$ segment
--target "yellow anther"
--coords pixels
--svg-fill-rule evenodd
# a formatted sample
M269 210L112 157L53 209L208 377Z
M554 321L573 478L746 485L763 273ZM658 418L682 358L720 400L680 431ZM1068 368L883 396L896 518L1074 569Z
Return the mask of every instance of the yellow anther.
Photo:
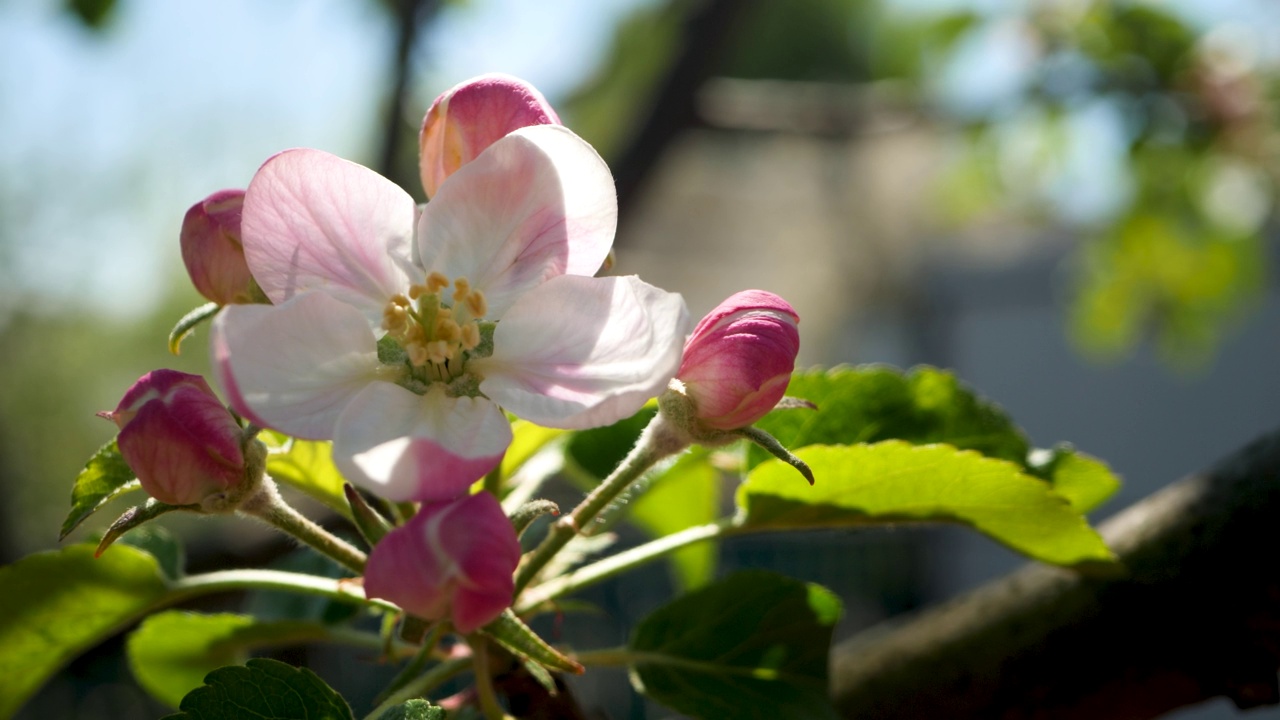
M461 343L463 348L467 350L472 350L480 343L480 334L478 326L474 323L469 323L461 327Z
M452 349L449 343L442 340L428 342L426 346L428 357L431 361L438 364L442 364L453 356Z
M420 324L414 323L407 327L407 329L402 333L404 342L426 342L426 333Z
M456 342L461 336L461 329L458 323L448 318L442 318L437 320L434 336L435 339L451 343Z
M428 276L426 280L426 288L429 293L436 293L450 285L447 277L438 271L433 271Z
M431 293L430 292L426 285L418 284L410 284L408 295L411 300L416 300L423 295Z
M401 293L397 293L391 297L390 304L404 308L410 306L410 301L408 297Z
M487 312L487 301L483 293L479 290L475 290L468 295L464 301L468 309L471 313L472 317L479 318L484 316Z
M471 289L468 279L464 277L460 277L455 280L454 284L455 290L453 294L453 298L455 302L464 302L470 293Z
M406 352L411 364L418 368L426 365L430 358L427 348L423 344L417 343L412 343L405 346Z

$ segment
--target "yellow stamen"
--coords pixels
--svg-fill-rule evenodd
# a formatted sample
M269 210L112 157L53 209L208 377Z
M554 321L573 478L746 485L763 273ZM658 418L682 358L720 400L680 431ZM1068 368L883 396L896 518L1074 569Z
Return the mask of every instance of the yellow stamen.
M461 327L461 341L462 347L466 350L472 350L480 343L480 334L478 326L474 323L469 323Z
M412 365L416 367L422 367L426 365L430 358L427 348L423 345L419 343L410 343L405 346L406 353Z
M426 282L426 287L429 293L436 293L450 285L447 277L438 271L434 271L428 275Z
M460 277L455 280L454 284L455 290L453 294L453 298L455 302L464 302L471 291L469 281L466 277Z
M474 290L466 298L464 302L473 317L478 318L483 317L487 312L487 301L483 293L478 290Z
M411 284L410 286L408 295L410 299L415 300L426 294L430 294L430 291L426 285L418 284Z
M451 358L453 353L449 343L443 340L434 341L427 344L427 351L429 359L436 364L442 364Z
M410 306L410 301L408 297L401 293L396 293L390 300L390 304L404 308Z

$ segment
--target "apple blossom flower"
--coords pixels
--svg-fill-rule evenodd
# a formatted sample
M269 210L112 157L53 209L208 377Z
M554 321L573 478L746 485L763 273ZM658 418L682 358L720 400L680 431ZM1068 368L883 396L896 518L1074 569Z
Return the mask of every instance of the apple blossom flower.
M272 304L226 307L214 322L211 342L215 372L233 407L254 422L305 439L332 439L335 463L351 482L394 500L441 500L456 497L499 463L512 436L503 408L537 424L574 429L606 425L631 415L664 388L677 369L689 319L682 299L631 277L592 278L610 250L616 225L616 198L608 168L590 146L561 125L540 125L510 132L448 178L420 215L410 195L370 170L317 150L290 150L269 158L250 183L243 212L243 241L250 269Z
M522 553L514 529L495 497L486 491L450 501L425 504L407 523L384 536L370 553L365 571L364 588L367 597L389 600L414 615L431 620L451 619L458 633L469 633L493 620L512 604L514 588L513 575Z
M487 74L460 83L438 97L425 116L419 136L420 170L423 187L428 197L434 197L445 179L508 133L523 127L544 124L559 124L559 118L538 90L520 79L502 74Z
M733 294L701 320L686 344L681 366L676 376L694 405L694 413L700 423L715 430L732 430L750 425L772 410L782 398L789 382L799 348L798 315L787 302L775 294L758 290L749 290Z
M239 485L245 478L245 458L242 448L241 427L202 377L162 368L142 376L125 394L115 411L99 413L117 424L120 430L117 441L120 453L150 496L161 502L172 505L199 504L209 496Z
M254 280L245 259L240 237L241 214L245 191L229 189L216 192L191 207L185 215L180 235L182 256L192 282L201 295L220 305L253 302L255 297Z

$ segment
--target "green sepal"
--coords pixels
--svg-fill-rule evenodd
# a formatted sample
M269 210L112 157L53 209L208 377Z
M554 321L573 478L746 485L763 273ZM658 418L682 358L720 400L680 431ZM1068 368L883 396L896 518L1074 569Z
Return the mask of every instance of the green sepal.
M194 331L199 325L213 317L222 307L216 303L210 302L193 309L180 319L169 334L168 342L169 351L175 356L180 354L180 346L184 339Z
M534 661L552 670L574 674L581 674L584 670L583 666L574 660L556 650L535 633L508 608L501 616L484 627L481 632L495 640L504 648L518 657Z
M167 513L180 510L200 512L200 505L185 505L177 506L165 504L150 498L144 505L131 507L122 514L105 532L95 551L95 556L99 556L122 535L128 531Z
M343 492L351 508L353 522L370 547L374 546L392 529L392 525L367 503L363 496L352 486L348 483L344 483Z

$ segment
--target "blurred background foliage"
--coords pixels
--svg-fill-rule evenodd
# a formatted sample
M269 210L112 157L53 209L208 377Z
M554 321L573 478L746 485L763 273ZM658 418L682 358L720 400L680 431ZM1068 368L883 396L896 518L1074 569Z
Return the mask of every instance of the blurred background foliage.
M662 179L657 167L684 151L691 133L717 133L741 154L756 152L749 139L765 133L840 143L910 124L923 130L932 173L908 188L912 210L894 218L938 266L955 261L958 247L1001 248L1015 263L1028 246L1063 242L1064 326L1078 352L1096 362L1118 362L1151 346L1171 373L1200 372L1271 287L1279 140L1274 114L1280 83L1280 12L1270 0L577 0L549 5L513 0L326 0L322 2L230 2L207 8L149 0L25 0L0 4L0 128L10 140L0 147L0 456L0 562L54 545L73 477L91 452L114 432L92 413L113 407L134 378L156 366L208 372L203 331L175 358L166 353L164 335L179 316L201 302L183 275L176 236L185 208L217 188L243 185L270 153L295 145L317 146L377 168L421 200L416 168L417 126L434 96L467 76L493 70L521 75L543 88L568 125L598 148L616 174L621 208L620 255L641 250L644 198ZM806 333L803 364L888 359L832 351L849 345L820 339L819 308L797 302ZM195 523L197 535L219 533L207 553L247 552L264 536ZM893 274L892 259L870 253L858 257L862 278ZM687 294L695 316L712 306L685 287L670 287ZM854 179L866 188L882 182L875 176ZM795 181L779 169L777 190ZM717 222L715 202L698 209ZM948 364L926 353L911 360ZM798 229L817 220L795 216Z

